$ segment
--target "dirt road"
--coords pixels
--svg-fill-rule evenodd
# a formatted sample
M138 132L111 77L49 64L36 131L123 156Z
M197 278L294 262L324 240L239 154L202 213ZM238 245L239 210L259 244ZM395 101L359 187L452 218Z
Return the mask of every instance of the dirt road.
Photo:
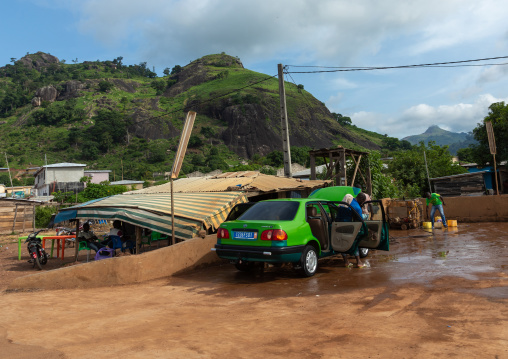
M374 252L367 260L369 267L364 269L344 268L340 258L320 260L318 274L310 278L300 278L289 268L267 268L262 272L247 274L238 272L230 265L218 266L142 285L88 289L1 293L2 313L0 320L0 358L189 358L263 358L282 357L305 358L477 358L508 358L508 223L485 223L459 226L458 230L428 232L420 231L392 231L391 252ZM14 269L2 264L2 271Z

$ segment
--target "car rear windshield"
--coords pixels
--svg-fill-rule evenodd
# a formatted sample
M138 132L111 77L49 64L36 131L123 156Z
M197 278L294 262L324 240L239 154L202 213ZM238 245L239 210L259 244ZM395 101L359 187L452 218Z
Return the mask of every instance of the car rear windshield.
M284 220L288 221L293 220L295 216L299 206L299 202L281 201L275 201L271 202L260 202L256 204L249 209L242 215L237 219L244 220Z

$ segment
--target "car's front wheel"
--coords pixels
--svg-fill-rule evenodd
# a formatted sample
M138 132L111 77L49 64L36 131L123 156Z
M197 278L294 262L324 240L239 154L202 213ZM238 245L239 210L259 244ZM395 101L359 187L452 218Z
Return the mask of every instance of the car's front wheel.
M307 245L304 249L300 260L301 272L303 276L310 277L316 273L318 265L318 256L315 248L311 245Z
M367 248L359 248L359 254L360 258L364 258L368 256L369 252L369 249Z

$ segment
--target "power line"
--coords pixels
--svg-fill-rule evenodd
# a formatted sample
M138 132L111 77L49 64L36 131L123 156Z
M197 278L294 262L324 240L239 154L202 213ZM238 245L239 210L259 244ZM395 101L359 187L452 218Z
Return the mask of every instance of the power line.
M316 66L288 65L286 65L288 69L289 67L302 68L311 68L332 69L330 70L301 71L292 71L287 73L319 73L338 72L361 71L383 70L388 69L411 68L436 67L454 67L477 66L494 66L507 65L508 63L482 64L468 64L466 63L508 58L508 56L503 56L501 57L497 57L478 59L455 61L434 63L410 65L390 66L366 67L362 67L358 66L354 67L338 67Z

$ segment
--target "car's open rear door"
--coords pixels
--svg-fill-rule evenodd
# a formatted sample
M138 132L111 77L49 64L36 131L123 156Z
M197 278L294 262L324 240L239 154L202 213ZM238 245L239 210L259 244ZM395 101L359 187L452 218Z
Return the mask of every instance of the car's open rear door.
M334 251L339 252L347 252L355 245L355 241L363 226L363 222L354 209L344 202L330 202L329 204L332 214L332 221L330 231L331 245Z
M366 202L369 206L372 219L365 220L368 230L367 234L359 243L359 247L372 249L389 250L389 228L387 223L383 206L381 201L374 200L372 201Z

